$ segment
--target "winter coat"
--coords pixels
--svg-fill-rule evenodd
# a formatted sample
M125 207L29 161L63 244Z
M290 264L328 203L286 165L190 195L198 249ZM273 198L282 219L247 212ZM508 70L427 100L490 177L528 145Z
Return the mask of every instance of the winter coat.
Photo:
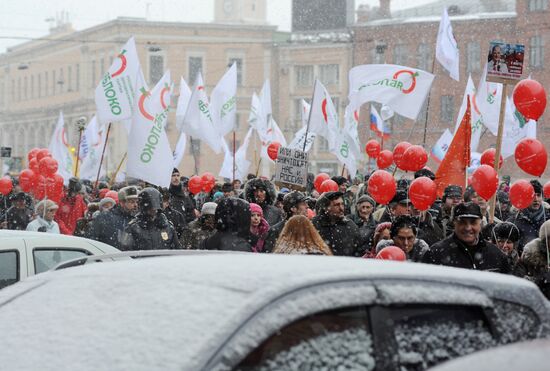
M125 229L122 239L121 244L124 250L152 250L177 249L181 248L174 228L163 213L159 212L153 220L148 219L142 214L138 214L133 218Z
M496 246L480 238L476 246L472 247L468 247L453 234L451 236L433 245L423 255L421 262L430 264L443 265L461 268L491 271L502 273L511 273L511 268L505 254Z
M430 212L429 211L425 213L425 218L417 224L418 226L418 233L417 238L423 240L430 246L438 242L439 242L445 238L445 234L438 224L434 220ZM419 217L414 218L418 221Z
M546 242L541 240L540 238L536 238L525 245L521 258L527 272L527 278L537 284L547 299L550 299L550 271L548 267L547 252Z
M189 195L185 193L180 185L178 186L170 185L169 190L171 196L170 199L170 206L175 210L184 214L185 219L186 223L190 223L192 221L196 219L195 211L196 205L194 199Z
M266 253L272 253L277 240L285 225L287 220L286 219L282 221L269 228L264 244L263 252Z
M121 242L124 230L133 218L131 214L125 211L119 204L109 210L100 212L98 216L90 222L86 231L85 237L108 244L121 250L124 249Z
M191 222L187 226L183 231L182 235L180 239L180 243L183 249L200 249L202 244L204 240L213 235L217 231L214 229L209 229L204 223L204 216L198 219Z
M545 208L544 211L546 213L546 217L542 212L539 218L530 217L528 214L528 209L520 211L517 216L510 217L507 221L512 223L516 225L521 232L521 236L518 245L518 250L521 254L525 245L531 241L539 236L539 232L540 228L545 221L550 219L550 210Z
M66 196L63 197L59 203L59 208L55 216L55 220L59 225L62 234L73 235L76 225L77 220L81 218L85 215L86 209L87 207L82 196L79 194L74 195L76 196L70 198Z
M325 242L332 251L335 256L361 256L365 249L365 246L360 246L360 234L357 225L351 220L346 217L339 219L334 219L328 214L324 213L316 216L311 220Z
M356 224L359 230L360 241L358 245L363 246L369 249L373 238L375 229L377 225L372 214L369 216L369 220L365 221L356 214L353 214L346 216Z
M178 239L181 239L182 234L187 224L183 212L180 212L174 209L170 206L169 206L163 210L163 212L174 227L175 230L177 234Z
M429 246L424 240L416 238L414 242L412 250L408 254L406 252L407 260L413 262L421 262L423 255L429 250ZM376 249L376 254L381 250L386 247L391 246L395 246L394 240L382 240L377 243Z
M275 248L277 253L282 254L291 254L314 255L327 255L323 251L316 246L314 246L309 250L303 247L299 247L292 243L286 241L284 242L279 242Z
M201 249L214 250L243 251L248 252L252 252L252 247L248 241L250 233L251 214L248 202L237 198L223 198L219 202L215 212L216 226L216 232L210 237L204 240L201 245Z
M31 222L33 216L33 212L30 208L24 207L26 208L19 209L13 206L8 209L6 213L8 225L7 224L7 229L14 230L22 230L22 231L26 230L27 225Z
M250 243L254 252L263 252L266 238L270 227L266 220L262 218L257 228L251 227L250 238Z
M52 222L47 221L40 216L37 217L37 218L28 224L26 229L27 231L42 232L52 233L56 234L60 234L60 230L58 225L59 224L54 221L50 221Z
M274 225L283 220L283 214L281 210L274 206L276 199L276 191L272 182L260 178L256 178L246 182L244 190L244 197L246 201L259 204L262 208L264 217L270 226ZM265 200L263 203L257 202L254 196L254 189L261 188L266 190Z

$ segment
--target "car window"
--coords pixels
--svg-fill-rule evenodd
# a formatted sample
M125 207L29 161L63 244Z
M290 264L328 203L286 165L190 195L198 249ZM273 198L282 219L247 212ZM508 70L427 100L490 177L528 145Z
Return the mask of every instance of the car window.
M0 289L13 284L19 281L19 257L17 251L2 251L0 254Z
M59 263L73 259L79 258L84 256L91 255L88 251L79 249L48 248L40 248L33 250L33 256L36 274L46 271L54 267Z
M500 344L506 344L536 338L540 324L540 320L534 311L523 305L502 300L494 300L494 310L498 318L496 325L500 335Z
M397 347L397 353L399 361L399 367L401 371L423 370L447 360L494 346L496 343L483 310L479 307L459 306L415 306L404 308L390 308L390 315Z
M265 341L242 361L235 369L240 370L281 370L285 369L302 370L335 369L351 369L372 370L376 367L373 352L373 343L368 324L366 307L357 307L324 312L312 315L299 320L283 328Z

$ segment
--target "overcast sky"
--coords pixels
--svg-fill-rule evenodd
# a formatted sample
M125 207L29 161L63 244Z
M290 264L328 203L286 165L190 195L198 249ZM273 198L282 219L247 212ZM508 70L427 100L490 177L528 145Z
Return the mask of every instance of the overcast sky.
M1 7L0 18L0 53L4 53L7 47L18 44L27 40L22 38L30 38L48 35L49 24L46 19L55 17L63 11L67 12L71 23L76 30L81 30L121 16L134 17L146 17L150 20L192 22L208 22L213 20L214 10L214 0L48 0L0 0ZM268 0L268 22L278 26L282 30L290 31L291 15L291 0ZM435 0L392 0L392 9L400 9L431 2ZM379 0L356 0L356 5L363 4L378 6Z

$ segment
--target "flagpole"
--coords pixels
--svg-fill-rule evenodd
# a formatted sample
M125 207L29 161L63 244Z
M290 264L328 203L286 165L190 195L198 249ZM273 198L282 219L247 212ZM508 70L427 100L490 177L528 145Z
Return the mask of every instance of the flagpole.
M500 174L500 159L502 143L503 132L504 126L504 120L506 103L507 95L507 84L503 82L503 87L501 99L501 103L498 129L496 146L494 168L497 173L497 179ZM489 207L490 207L489 222L490 223L494 222L494 218L496 199L496 191L490 200Z
M313 109L314 109L314 105L315 89L317 85L317 78L314 83L314 87L311 100L310 108L308 116L308 120L307 122L305 135L304 140L303 152L305 152L306 147L307 143L307 139L310 123L311 118Z
M117 167L110 182L109 183L110 187L113 185L116 180L116 176L117 176L121 168L121 167L127 156L127 152L126 151L122 158Z
M77 155L77 158L76 163L74 176L76 177L78 173L78 169L80 158L79 153L80 155L80 151L81 143L82 133L85 129L86 121L85 117L81 117L77 122L77 128L79 132Z
M431 89L429 90L427 101L426 110L426 114L424 126L423 139L423 145L421 146L425 147L426 143L427 131L427 127L429 115L429 111L431 96ZM435 62L436 58L434 53L431 72L433 75L435 68ZM414 127L414 122L413 124L413 129ZM411 132L412 134L412 129Z
M104 158L105 152L107 145L112 123L110 121L109 123L106 135L105 142L102 152L99 166L97 174L94 188L97 189L99 180L100 174L101 169Z
M234 129L233 132L233 164L232 171L233 169L232 176L232 182L233 184L235 179L236 157L236 134Z
M193 138L192 136L188 137L190 138L191 150L194 161L194 175L198 175L197 158L195 151L195 148L193 144Z

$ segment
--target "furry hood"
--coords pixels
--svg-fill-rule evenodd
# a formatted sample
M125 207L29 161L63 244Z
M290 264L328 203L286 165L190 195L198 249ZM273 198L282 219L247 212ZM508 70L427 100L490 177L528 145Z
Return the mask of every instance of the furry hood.
M257 203L254 197L254 190L258 189L258 188L266 190L266 201L265 203L269 205L273 205L276 199L276 192L274 184L268 180L266 180L259 178L254 178L249 181L245 184L244 191L244 197L246 201L250 202Z
M547 269L547 253L545 243L540 240L542 239L536 238L531 241L525 245L521 258L524 263L528 268L529 271L537 271L543 269L543 270Z

